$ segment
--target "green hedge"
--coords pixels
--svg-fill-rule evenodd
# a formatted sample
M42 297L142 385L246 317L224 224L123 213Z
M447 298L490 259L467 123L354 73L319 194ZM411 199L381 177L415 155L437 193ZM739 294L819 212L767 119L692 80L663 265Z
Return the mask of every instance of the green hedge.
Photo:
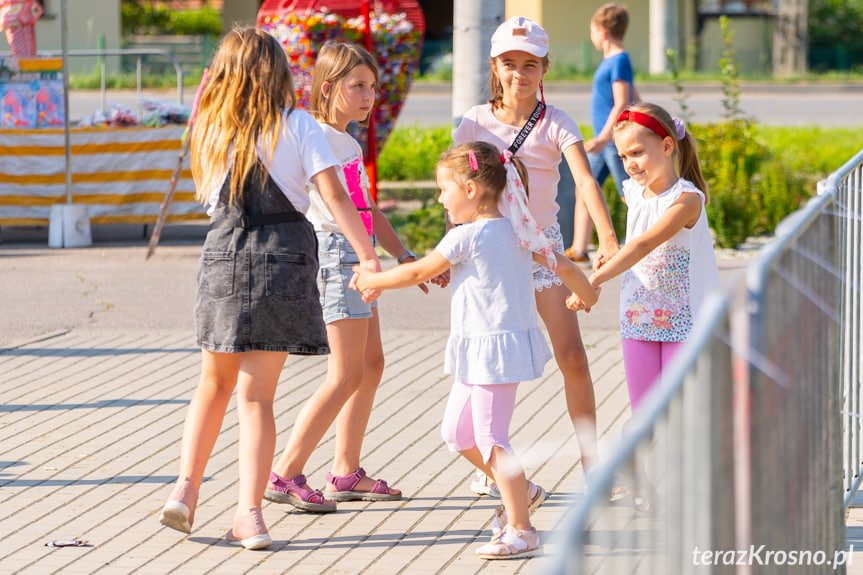
M859 129L815 127L779 127L757 126L739 121L727 121L714 124L692 125L690 129L699 143L699 153L711 200L707 210L709 221L719 247L736 248L753 235L772 234L777 223L794 211L816 191L816 183L838 168L860 150L863 140ZM379 158L378 172L380 180L432 180L435 161L450 144L450 129L446 127L424 128L395 129ZM397 193L381 192L382 197L419 200L422 206L412 214L396 213L390 216L394 226L405 241L417 252L424 252L434 247L444 233L444 211L436 201L436 190L403 190ZM625 232L626 208L617 195L613 182L609 180L603 188L618 237L623 238ZM590 137L590 128L582 127L584 137Z
M222 19L220 11L209 6L198 9L186 10L172 10L161 4L155 4L147 0L121 0L121 27L124 34L170 33L180 35L205 35L218 36L222 29Z

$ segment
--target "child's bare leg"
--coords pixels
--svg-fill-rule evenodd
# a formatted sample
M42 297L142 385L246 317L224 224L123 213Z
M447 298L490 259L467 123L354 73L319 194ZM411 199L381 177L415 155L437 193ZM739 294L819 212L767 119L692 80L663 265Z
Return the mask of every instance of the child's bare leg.
M507 523L520 530L526 531L531 529L528 507L527 481L523 470L513 455L498 446L493 446L489 463L501 494L501 499L507 512Z
M502 502L507 513L507 522L520 530L530 530L531 526L529 517L528 484L523 470L515 457L499 446L494 446L488 464L484 463L481 451L476 447L460 452L470 463L481 470L494 480L500 490Z
M226 409L236 384L240 366L241 354L218 353L202 350L202 363L200 379L188 409L185 420L182 441L179 476L180 480L191 479L196 488L200 487L205 468L220 431Z
M373 316L367 321L368 327L362 382L359 387L351 396L341 410L336 420L335 451L332 473L337 476L346 476L356 471L360 466L361 450L376 392L381 380L384 368L384 361L378 312L376 306L372 310ZM365 475L353 489L357 491L367 491L373 488L375 480ZM400 490L389 488L390 494L397 494Z
M569 292L563 285L548 288L536 292L537 309L548 331L556 361L563 375L568 412L575 428L584 470L591 468L597 460L597 440L595 396L586 352L581 337L576 312L566 309L565 300Z
M244 353L237 385L237 405L240 429L239 440L239 510L246 511L252 507L260 507L267 483L276 441L276 432L273 409L273 403L278 379L287 357L287 353L256 351Z
M298 415L287 444L279 460L273 469L280 476L290 478L303 473L306 462L347 401L360 385L362 378L368 319L345 319L327 324L327 332L331 353L328 357L328 368L325 380L305 404Z

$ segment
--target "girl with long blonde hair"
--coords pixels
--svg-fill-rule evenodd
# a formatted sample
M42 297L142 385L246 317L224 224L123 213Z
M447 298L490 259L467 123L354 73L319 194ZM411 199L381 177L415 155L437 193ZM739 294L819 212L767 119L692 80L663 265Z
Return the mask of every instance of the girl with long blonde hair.
M304 215L311 203L305 185L312 181L356 252L361 268L378 271L379 263L364 226L337 177L335 167L339 165L316 121L307 113L294 109L294 91L286 55L277 40L264 31L248 28L228 32L215 55L201 97L191 146L193 171L199 199L206 204L211 221L199 263L195 315L197 340L202 349L201 377L188 409L183 433L178 483L161 513L160 522L184 533L191 532L201 481L231 396L236 387L239 425L239 484L238 511L225 537L228 542L254 550L272 544L261 510L276 438L273 404L276 387L288 353L307 355L324 354L329 352L316 281L318 268L317 245L313 227Z

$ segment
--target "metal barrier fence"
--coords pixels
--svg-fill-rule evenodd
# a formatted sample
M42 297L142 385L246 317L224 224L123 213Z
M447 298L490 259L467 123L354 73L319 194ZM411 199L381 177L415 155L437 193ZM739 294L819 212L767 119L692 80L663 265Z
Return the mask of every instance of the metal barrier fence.
M861 361L861 211L863 200L863 150L819 186L819 194L777 228L776 237L746 270L745 279L708 298L690 342L681 350L668 372L625 428L624 437L609 458L591 478L589 488L556 533L561 552L554 574L611 573L675 574L680 573L844 573L846 564L844 512L863 480ZM628 494L619 501L608 501L613 485L624 485Z

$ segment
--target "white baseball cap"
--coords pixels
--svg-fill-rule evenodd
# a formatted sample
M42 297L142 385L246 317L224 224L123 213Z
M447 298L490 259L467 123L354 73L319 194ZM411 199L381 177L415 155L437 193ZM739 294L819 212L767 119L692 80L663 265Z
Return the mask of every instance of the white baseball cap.
M505 21L497 28L492 37L490 57L494 58L508 51L523 51L537 57L545 57L548 53L549 41L547 33L539 24L525 17L515 16Z

